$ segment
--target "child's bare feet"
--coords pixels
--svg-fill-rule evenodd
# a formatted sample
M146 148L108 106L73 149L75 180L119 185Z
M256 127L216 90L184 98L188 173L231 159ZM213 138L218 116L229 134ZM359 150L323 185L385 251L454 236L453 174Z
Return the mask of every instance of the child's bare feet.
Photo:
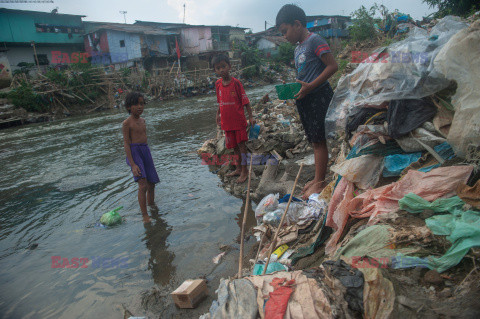
M150 223L151 221L151 220L148 214L142 214L144 224L145 223Z
M326 185L325 181L312 181L312 184L307 189L302 197L303 200L308 200L308 199L312 194L319 193L326 187Z
M245 182L246 178L247 180L248 174L246 172L242 172L236 181L236 183L241 183Z
M237 168L236 170L230 173L226 174L227 177L237 176L241 175L241 168Z
M311 186L314 181L315 180L310 180L312 181L307 182L303 188L301 192L301 193L305 193L307 189Z

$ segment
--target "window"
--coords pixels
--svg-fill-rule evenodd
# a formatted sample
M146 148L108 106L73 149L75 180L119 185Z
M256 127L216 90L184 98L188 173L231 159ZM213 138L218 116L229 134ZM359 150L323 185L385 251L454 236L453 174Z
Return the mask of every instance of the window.
M120 47L125 47L125 41L124 40L120 40Z
M49 65L49 61L47 55L48 54L37 54L38 61L39 65ZM34 62L35 60L35 55L34 57Z

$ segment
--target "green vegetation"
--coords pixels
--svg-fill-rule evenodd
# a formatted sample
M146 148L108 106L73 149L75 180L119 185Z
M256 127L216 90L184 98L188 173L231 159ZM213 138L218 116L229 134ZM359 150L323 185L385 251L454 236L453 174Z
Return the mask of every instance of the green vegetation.
M43 112L49 109L47 101L40 95L36 94L29 83L22 81L20 86L13 90L8 93L8 98L15 106L22 107L26 110L30 112Z
M285 42L280 45L278 49L279 53L280 54L276 57L276 61L283 63L289 66L292 60L293 60L294 54L295 46L289 43L290 42Z
M447 15L455 15L463 17L466 17L471 15L480 9L480 2L477 0L423 0L423 2L428 4L432 8L437 8L438 10L433 16L436 18L441 18Z
M242 43L241 43L239 47L241 54L242 67L247 69L242 72L242 76L246 78L246 79L250 79L256 76L260 75L260 66L262 65L262 61L259 50L255 47L250 47Z
M376 3L369 9L365 8L363 5L357 10L352 13L353 23L349 31L352 41L363 41L372 38L372 35L376 34L376 30L374 24L378 22L379 19L375 19L374 17L378 7Z

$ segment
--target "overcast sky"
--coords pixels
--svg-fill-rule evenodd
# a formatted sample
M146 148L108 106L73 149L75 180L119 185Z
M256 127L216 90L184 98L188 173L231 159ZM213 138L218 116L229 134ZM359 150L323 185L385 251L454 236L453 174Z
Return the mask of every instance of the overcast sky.
M255 32L264 30L265 20L271 27L275 22L276 14L283 4L295 3L304 9L307 15L348 15L363 5L368 8L375 2L383 4L391 11L398 9L402 12L409 14L416 20L435 11L420 0L404 0L400 1L388 0L362 0L358 1L354 0L305 0L301 1L263 0L108 0L54 0L54 3L40 4L0 4L0 7L25 10L48 11L58 7L59 13L86 15L85 21L124 22L124 18L120 11L127 11L126 17L127 23L133 23L137 20L175 23L183 22L184 15L183 5L186 5L185 22L189 24L224 25L238 26L250 28Z

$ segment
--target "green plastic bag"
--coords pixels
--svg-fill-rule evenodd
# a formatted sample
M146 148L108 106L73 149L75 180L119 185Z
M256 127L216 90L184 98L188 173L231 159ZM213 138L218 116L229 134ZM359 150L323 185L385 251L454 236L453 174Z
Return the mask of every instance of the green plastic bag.
M411 213L420 213L427 209L432 211L436 213L447 212L452 212L456 209L460 209L466 204L457 196L449 198L442 198L438 199L431 203L419 196L413 193L409 193L399 200L399 205L400 209L405 210Z
M431 203L414 194L408 194L399 201L399 207L412 213L417 213L426 209L430 209L437 213L445 212L448 214L436 215L425 220L427 227L431 230L433 234L447 236L446 239L452 243L452 246L447 250L443 256L439 257L429 256L428 263L429 268L437 270L440 273L457 265L464 257L472 247L480 247L480 212L471 210L464 211L462 208L465 203L456 196L445 199L438 199Z
M122 206L121 206L104 214L103 215L100 220L100 223L107 226L112 226L118 224L122 222L122 216L118 214L118 211L124 207Z

